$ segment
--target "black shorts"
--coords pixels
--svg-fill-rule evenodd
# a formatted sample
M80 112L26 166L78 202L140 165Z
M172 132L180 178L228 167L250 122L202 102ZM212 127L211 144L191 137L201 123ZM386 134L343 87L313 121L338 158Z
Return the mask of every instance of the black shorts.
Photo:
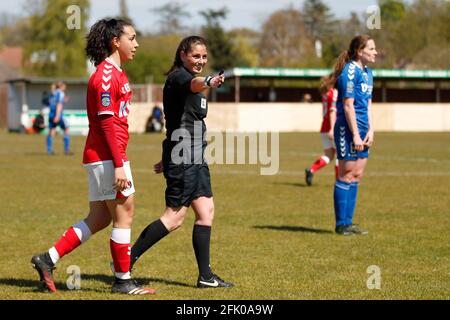
M61 115L60 121L56 123L53 121L54 117L50 118L49 116L49 128L52 129L57 127L58 125L62 130L66 130L68 127L68 126L64 118Z
M213 197L211 185L209 169L207 163L199 164L174 164L169 162L164 164L164 175L167 185L165 193L166 206L173 208L184 206L189 207L193 200L203 196L206 197Z

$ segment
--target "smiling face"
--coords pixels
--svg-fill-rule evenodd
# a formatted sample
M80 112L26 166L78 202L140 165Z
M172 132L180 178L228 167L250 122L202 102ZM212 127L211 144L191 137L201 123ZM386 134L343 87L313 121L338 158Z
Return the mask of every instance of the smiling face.
M358 55L360 60L363 65L367 65L369 63L373 63L375 62L377 53L374 40L370 39L371 40L368 40L366 45L363 49L359 50Z
M136 32L132 26L124 26L123 32L120 37L113 40L113 44L116 46L120 56L120 59L122 62L130 60L134 58L136 51L139 45L136 39Z
M207 63L207 50L205 45L201 44L195 44L190 47L191 50L186 53L183 51L181 51L180 56L184 66L191 74L196 75L202 72Z

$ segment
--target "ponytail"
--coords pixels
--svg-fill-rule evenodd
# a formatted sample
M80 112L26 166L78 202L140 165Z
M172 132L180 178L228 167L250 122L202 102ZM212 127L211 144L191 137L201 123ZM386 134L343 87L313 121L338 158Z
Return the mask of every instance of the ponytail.
M372 39L369 35L358 35L351 40L348 50L342 52L337 59L331 76L331 80L334 86L337 79L341 73L347 63L352 60L358 60L358 51L364 49L366 46L368 41Z
M350 58L348 50L346 50L341 53L337 59L335 65L334 64L334 69L331 76L331 80L334 86L334 83L335 85L337 79L341 73L347 62L348 63L350 60Z
M169 70L165 73L166 76L183 66L183 62L181 58L181 54L182 50L186 54L192 50L192 46L195 45L203 45L207 48L207 41L203 37L197 36L190 36L185 38L180 42L180 43L177 49L174 60L173 64Z
M86 38L87 39L87 43L85 51L88 58L93 62L95 66L98 66L102 61L113 53L112 40L117 37L118 39L124 32L124 26L133 26L130 22L120 19L108 18L106 19L102 19L96 22L91 28L89 33Z

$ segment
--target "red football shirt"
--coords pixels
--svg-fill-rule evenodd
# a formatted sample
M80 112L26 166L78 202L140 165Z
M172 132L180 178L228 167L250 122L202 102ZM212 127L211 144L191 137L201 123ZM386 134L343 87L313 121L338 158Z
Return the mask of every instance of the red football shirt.
M125 72L111 60L108 58L99 64L96 70L89 80L87 95L87 111L89 123L89 131L84 151L83 160L84 164L113 159L104 135L99 123L99 115L109 114L113 116L114 127L119 151L123 161L128 161L126 154L127 145L129 139L127 118L129 113L129 108L132 95L128 79Z
M326 133L330 131L330 110L334 110L336 113L336 104L338 93L337 89L331 88L327 93L322 95L323 113L323 119L320 132L322 133Z

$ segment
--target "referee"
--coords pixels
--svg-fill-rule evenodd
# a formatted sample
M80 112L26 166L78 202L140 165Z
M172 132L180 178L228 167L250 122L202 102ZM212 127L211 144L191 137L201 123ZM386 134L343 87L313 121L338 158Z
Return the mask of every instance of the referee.
M182 40L177 49L173 65L168 72L163 92L163 101L167 132L166 138L163 142L163 152L162 159L154 168L157 173L163 172L167 186L165 193L166 209L161 217L147 226L142 232L131 250L131 267L144 252L172 231L180 227L185 219L188 208L192 205L195 215L195 220L192 237L192 241L199 271L197 287L202 288L232 287L233 284L225 281L211 271L210 264L210 246L211 228L214 216L214 205L211 187L209 168L204 158L204 153L207 143L205 139L206 126L204 120L208 111L208 105L206 97L203 92L209 88L217 88L225 81L222 72L218 75L202 77L198 76L204 69L208 60L206 39L198 36L191 36Z

